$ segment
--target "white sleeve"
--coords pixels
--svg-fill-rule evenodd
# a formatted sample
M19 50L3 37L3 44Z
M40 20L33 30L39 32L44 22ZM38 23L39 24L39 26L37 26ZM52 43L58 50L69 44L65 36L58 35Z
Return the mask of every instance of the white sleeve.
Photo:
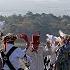
M1 56L1 52L0 54L0 58L3 58Z

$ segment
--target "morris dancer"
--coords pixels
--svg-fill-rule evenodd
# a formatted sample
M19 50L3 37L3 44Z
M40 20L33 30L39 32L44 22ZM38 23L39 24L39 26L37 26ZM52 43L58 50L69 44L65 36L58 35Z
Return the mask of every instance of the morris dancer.
M47 46L49 46L51 48L50 53L51 51L50 58L50 68L47 70L54 70L54 68L56 60L56 51L59 47L59 41L58 37L52 35L46 34L47 38L46 41L47 39ZM49 44L48 45L48 43L49 43Z
M49 50L46 50L44 46L40 46L40 35L39 34L37 35L33 34L35 35L32 36L33 40L29 48L28 49L28 55L32 58L32 62L30 66L30 70L44 70L44 56L46 56L50 54L50 47Z
M19 60L20 59L24 59L24 57L26 53L25 54L26 49L25 48L22 52L21 48L19 48L15 47L14 43L17 38L16 36L11 33L9 33L5 36L3 36L2 41L4 45L4 47L2 51L1 50L1 54L3 61L3 68L1 69L8 70L25 70L21 68L21 64Z

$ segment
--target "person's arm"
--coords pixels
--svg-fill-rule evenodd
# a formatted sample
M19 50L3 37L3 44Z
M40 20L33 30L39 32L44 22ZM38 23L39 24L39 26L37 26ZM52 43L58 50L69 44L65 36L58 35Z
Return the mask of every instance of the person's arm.
M26 54L26 49L27 51L26 47L24 50L21 50L20 58L19 58L22 63L24 63L25 67L29 68L27 67L29 67L32 60L31 61L31 57Z
M0 49L0 59L2 59L1 52L2 51L4 50Z
M0 60L1 58L1 53L0 55Z
M25 54L26 54L26 49L22 50L21 48L18 48L16 53L18 58L23 59Z
M30 55L29 57L26 53L27 49L25 48L23 51L20 47L18 50L18 57L22 59L27 58L28 61L31 61Z
M26 54L26 59L27 65L25 66L29 67L32 61L31 57L27 55Z
M2 61L1 52L0 54L0 70L1 70L2 66Z

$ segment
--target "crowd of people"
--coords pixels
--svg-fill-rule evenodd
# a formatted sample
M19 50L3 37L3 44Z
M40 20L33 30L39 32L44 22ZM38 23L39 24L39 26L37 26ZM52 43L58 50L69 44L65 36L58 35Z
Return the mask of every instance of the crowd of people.
M29 42L27 36L23 34L19 36L12 34L14 33L9 33L6 35L5 36L1 33L0 37L2 45L2 49L0 51L0 70L70 70L70 35L66 34L61 31L59 31L59 35L60 33L59 37L53 35L47 34L46 35L47 39L46 37L46 44L45 46L41 45L40 44L40 37L39 33L38 35L33 35L32 41ZM27 43L26 48L22 50L20 47L15 47L14 42L15 44L16 39L21 39L19 38L25 39Z

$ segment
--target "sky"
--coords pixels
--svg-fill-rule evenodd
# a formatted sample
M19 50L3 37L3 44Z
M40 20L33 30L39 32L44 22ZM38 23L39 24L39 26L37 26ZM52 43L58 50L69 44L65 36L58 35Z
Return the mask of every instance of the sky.
M44 13L48 13L46 14L51 13L58 16L63 15L70 15L70 0L0 0L0 14L2 15L6 15L17 14L21 14L25 15L27 11L30 11L34 13L41 13L39 14Z

